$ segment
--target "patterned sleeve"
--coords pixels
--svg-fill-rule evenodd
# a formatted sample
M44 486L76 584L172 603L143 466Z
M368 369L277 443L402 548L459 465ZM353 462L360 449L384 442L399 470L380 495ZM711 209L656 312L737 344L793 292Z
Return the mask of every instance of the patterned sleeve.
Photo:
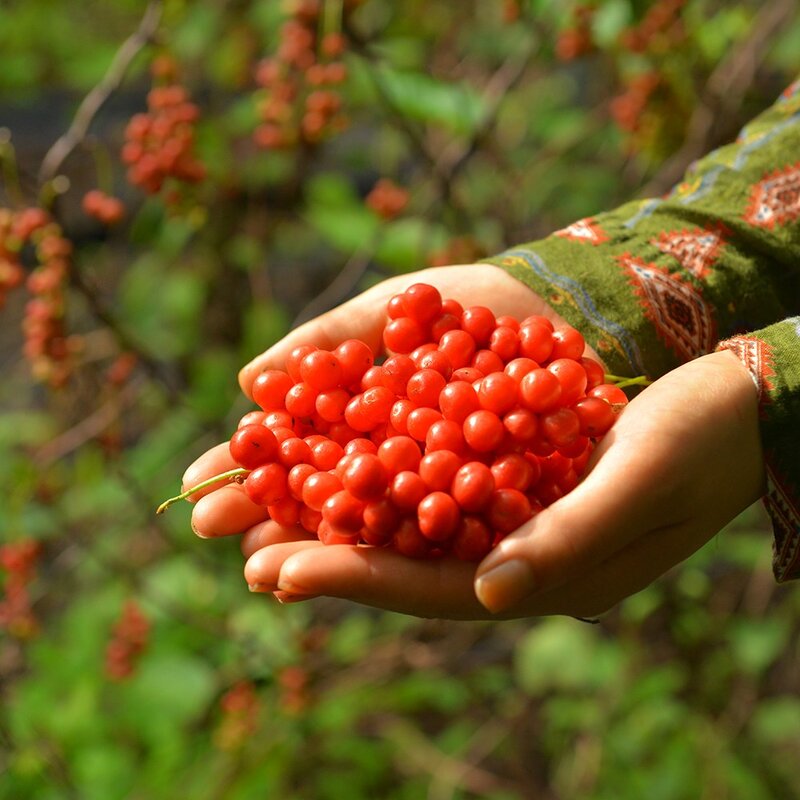
M659 376L680 364L721 347L734 350L749 368L761 393L761 428L768 479L766 503L775 531L774 573L779 581L800 577L800 433L800 318L792 317L800 312L800 83L799 79L784 91L776 103L746 126L734 143L717 149L690 167L683 180L663 197L631 202L617 209L577 221L542 240L518 246L485 261L501 266L546 299L566 320L578 327L615 374Z

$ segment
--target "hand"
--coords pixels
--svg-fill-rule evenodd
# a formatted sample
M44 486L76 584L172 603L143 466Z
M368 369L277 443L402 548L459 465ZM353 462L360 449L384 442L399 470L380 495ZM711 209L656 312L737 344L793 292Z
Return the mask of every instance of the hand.
M245 579L262 591L281 590L293 598L326 594L418 616L455 618L518 617L557 613L588 617L603 613L692 554L764 492L764 472L758 426L756 390L746 370L731 352L722 352L701 357L662 377L633 400L595 452L588 474L578 487L505 539L478 567L448 560L417 562L382 549L323 545L314 541L287 541L286 534L271 523L254 526L242 540L247 559Z
M424 282L438 287L444 297L456 299L464 305L488 305L497 315L509 314L520 319L532 314L547 316L558 326L566 324L542 299L520 282L498 267L478 264L435 268L386 280L344 304L296 329L241 370L238 380L245 394L251 397L251 387L256 376L266 369L283 368L287 355L299 344L312 343L320 347L331 348L349 338L359 338L367 342L376 353L380 351L382 330L386 320L385 305L389 298L415 282ZM193 529L201 536L220 536L241 533L266 520L265 510L249 501L241 486L230 484L200 490L191 497L196 503L192 518ZM205 453L184 473L183 488L195 486L205 479L234 467L226 442ZM310 541L313 537L300 530L286 531L270 522L257 528L262 541ZM259 539L251 534L248 546ZM587 355L597 356L587 348Z

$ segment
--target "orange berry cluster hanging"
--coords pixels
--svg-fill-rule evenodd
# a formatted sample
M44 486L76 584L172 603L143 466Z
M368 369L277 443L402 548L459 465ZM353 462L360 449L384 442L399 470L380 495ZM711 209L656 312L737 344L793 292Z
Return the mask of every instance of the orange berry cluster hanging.
M633 134L641 129L644 114L653 94L659 86L661 79L660 74L655 71L649 71L635 76L627 83L625 91L611 100L610 111L612 117L621 130Z
M260 704L255 685L250 680L241 680L235 684L222 695L219 704L222 715L220 722L214 733L213 742L219 750L230 752L238 749L258 730L258 723Z
M568 62L573 60L592 51L594 47L591 28L591 22L595 7L584 5L576 5L572 11L570 24L559 33L556 43L555 50L557 58L561 61Z
M620 37L620 43L624 49L636 53L644 53L648 51L665 52L683 42L686 37L686 31L680 16L680 11L685 4L685 0L661 0L650 6L646 14L637 25L630 27L623 31Z
M190 101L187 89L178 82L175 69L165 67L162 59L154 61L154 78L160 82L149 91L147 98L148 111L134 115L129 122L125 132L125 143L122 150L122 160L128 167L128 180L149 194L157 194L168 179L186 183L197 183L206 177L206 169L195 153L195 124L199 117L199 107Z
M281 28L279 45L274 56L262 60L257 66L255 78L263 93L257 105L261 122L252 134L256 145L266 149L286 149L301 142L314 143L347 127L346 117L341 113L342 100L337 88L347 79L347 66L340 60L347 46L346 37L339 31L320 33L322 5L318 0L301 0ZM347 13L356 3L346 3L342 12Z
M410 196L408 190L395 184L392 180L384 178L379 180L365 198L365 205L385 220L395 219L407 206Z
M106 648L105 670L108 677L113 680L118 681L124 680L133 674L140 658L148 643L150 631L150 625L149 621L137 603L132 600L128 600L123 607L122 613L112 630L112 637Z
M117 224L125 217L125 207L121 200L98 189L92 189L85 194L82 200L82 208L87 215L96 219L104 225L111 226Z
M0 546L0 569L4 574L3 596L0 600L0 629L19 639L27 639L34 635L38 629L38 623L33 611L30 595L29 587L35 576L36 565L41 552L41 547L38 541L30 539L22 539Z
M25 340L23 351L30 363L35 377L55 387L63 386L71 374L72 366L70 357L72 349L65 330L66 286L70 270L73 245L64 235L61 228L46 212L39 208L29 208L19 213L17 224L23 243L33 244L36 265L26 279L26 287L32 296L26 305L23 326Z

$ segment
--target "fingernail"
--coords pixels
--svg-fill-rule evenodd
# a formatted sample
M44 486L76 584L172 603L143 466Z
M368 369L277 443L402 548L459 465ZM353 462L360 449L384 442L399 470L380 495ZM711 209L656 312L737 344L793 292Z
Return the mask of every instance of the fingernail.
M192 530L194 534L200 538L201 538L205 539L210 538L199 531L199 530L193 522L190 523Z
M520 559L511 559L491 569L475 580L475 591L479 600L487 609L493 613L499 612L513 605L531 593L535 589L534 578L531 568L527 561Z
M272 588L265 583L255 583L251 584L248 584L248 590L251 592L265 592L272 591Z
M283 591L278 591L273 593L278 602L282 604L291 604L313 599L317 595L312 595L294 594Z

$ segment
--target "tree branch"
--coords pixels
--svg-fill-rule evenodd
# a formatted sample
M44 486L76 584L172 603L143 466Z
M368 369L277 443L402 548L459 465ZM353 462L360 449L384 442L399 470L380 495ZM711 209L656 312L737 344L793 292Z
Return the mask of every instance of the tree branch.
M152 41L160 22L163 10L163 0L151 0L147 7L136 31L127 38L119 48L102 80L88 93L79 106L68 130L53 144L44 157L39 172L39 180L42 185L52 179L68 156L84 139L95 116L114 90L118 88L136 55L148 44Z

